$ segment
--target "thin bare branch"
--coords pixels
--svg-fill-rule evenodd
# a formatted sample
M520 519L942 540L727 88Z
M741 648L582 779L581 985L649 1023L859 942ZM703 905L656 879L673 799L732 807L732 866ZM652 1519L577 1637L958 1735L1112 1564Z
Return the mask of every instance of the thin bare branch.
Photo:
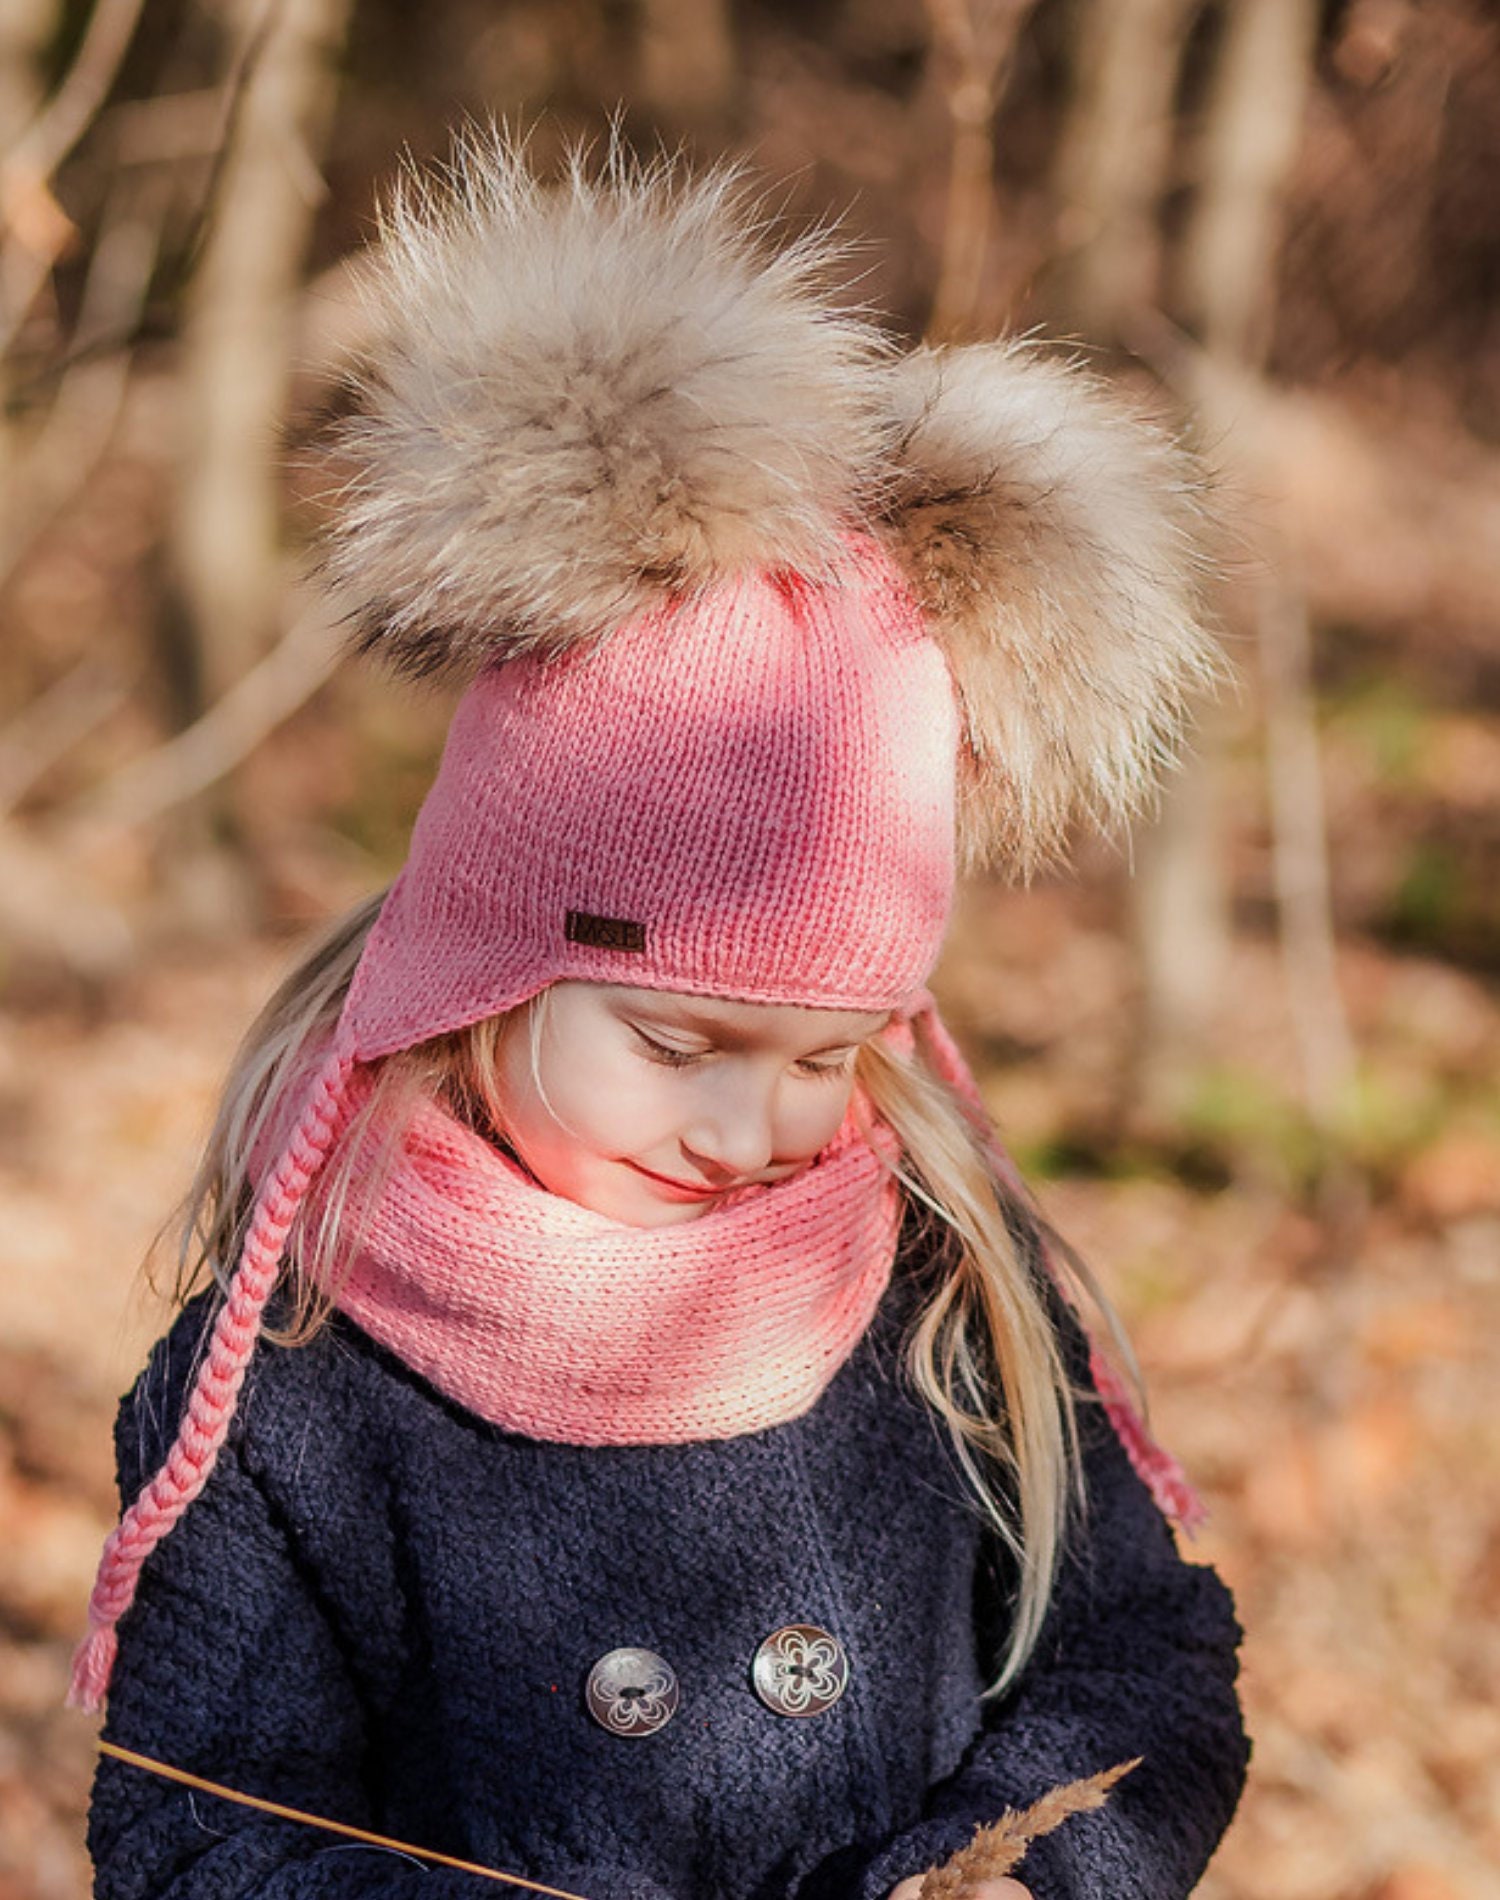
M61 816L57 831L69 847L88 850L111 836L141 826L213 786L242 762L274 729L300 707L332 673L339 659L340 643L325 602L315 597L299 601L290 626L276 646L197 720L160 747L130 763Z
M0 821L44 773L122 704L128 694L128 683L109 665L92 655L76 665L37 698L0 733Z
M1328 1127L1354 1074L1354 1050L1338 981L1322 776L1312 682L1312 646L1304 595L1287 571L1290 557L1282 550L1278 572L1267 571L1258 592L1256 629L1264 684L1268 783L1272 812L1273 865L1281 925L1281 948L1289 1007L1300 1052L1305 1102L1316 1125Z
M125 406L133 358L128 345L138 327L157 260L168 203L165 180L141 189L118 186L90 262L71 350L72 360L64 371L46 419L29 444L13 443L6 478L6 505L0 520L0 589L35 542L81 490L109 447Z
M51 273L53 265L76 238L75 228L52 195L51 182L56 170L96 118L114 82L142 12L143 0L98 0L73 63L56 92L9 151L0 156L0 219L5 231L0 253L0 355L10 347Z
M98 0L71 68L45 108L1 162L6 173L34 180L48 180L93 122L110 90L134 34L143 6L143 0Z

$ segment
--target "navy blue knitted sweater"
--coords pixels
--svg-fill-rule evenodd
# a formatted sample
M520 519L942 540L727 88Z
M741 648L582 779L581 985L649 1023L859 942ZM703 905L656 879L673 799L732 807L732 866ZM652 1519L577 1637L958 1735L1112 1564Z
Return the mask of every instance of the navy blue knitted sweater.
M1089 1509L1077 1515L1043 1637L1022 1679L1002 1702L979 1700L1004 1634L1009 1575L965 1494L942 1428L905 1383L900 1352L920 1261L909 1246L876 1321L811 1413L728 1442L593 1450L528 1441L467 1415L351 1326L336 1319L310 1346L259 1348L229 1444L204 1492L146 1566L136 1606L122 1623L106 1736L236 1788L602 1900L882 1900L896 1881L947 1856L1006 1807L1136 1755L1145 1759L1098 1813L1076 1817L1032 1848L1019 1872L1039 1900L1183 1900L1234 1812L1248 1755L1235 1693L1237 1630L1228 1593L1211 1569L1186 1564L1096 1404L1081 1408ZM477 1900L495 1886L205 1797L106 1758L99 1769L89 1830L100 1900ZM188 1307L123 1405L117 1435L122 1493L131 1498L171 1441L208 1312L201 1300ZM841 1701L809 1718L774 1714L751 1688L751 1658L771 1631L811 1623L841 1639L852 1673ZM595 1660L625 1645L666 1658L681 1688L678 1712L654 1734L618 1737L590 1717L583 1689ZM1086 1382L1086 1355L1072 1322L1058 1315L1072 1372Z

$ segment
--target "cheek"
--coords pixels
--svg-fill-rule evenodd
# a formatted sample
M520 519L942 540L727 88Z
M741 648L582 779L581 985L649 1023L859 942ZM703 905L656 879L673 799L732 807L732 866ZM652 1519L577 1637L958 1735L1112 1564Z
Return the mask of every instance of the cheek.
M521 1145L529 1144L534 1156L565 1162L571 1157L630 1155L670 1131L680 1110L671 1087L676 1078L666 1070L658 1071L606 1036L592 1041L586 1059L580 1061L569 1049L544 1046L534 1074L529 1045L516 1051L503 1070L508 1096L514 1104L512 1136Z
M852 1078L835 1080L798 1080L789 1086L794 1090L784 1108L778 1136L778 1147L784 1159L810 1159L830 1142L845 1118L853 1089Z

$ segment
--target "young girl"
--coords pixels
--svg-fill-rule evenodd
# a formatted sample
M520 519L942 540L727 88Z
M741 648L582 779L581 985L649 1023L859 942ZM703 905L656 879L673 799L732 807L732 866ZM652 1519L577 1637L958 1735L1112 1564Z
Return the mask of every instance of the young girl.
M123 1407L117 1437L125 1515L105 1550L73 1693L108 1704L106 1740L233 1790L593 1900L886 1900L1003 1814L1064 1782L1140 1758L1102 1810L1072 1818L989 1891L1046 1900L1181 1900L1234 1811L1247 1757L1234 1689L1238 1632L1223 1584L1178 1556L1164 1517L1191 1500L1058 1293L1065 1263L1030 1210L925 990L949 906L955 851L1028 871L1079 811L1114 819L1135 804L1213 657L1193 614L1190 469L1171 443L1078 373L1014 345L894 355L870 325L820 292L826 246L769 251L732 184L625 166L549 191L500 143L468 149L453 183L400 197L371 277L376 337L341 448L349 469L329 563L370 647L409 672L470 676L403 872L290 976L241 1050L193 1195L190 1235L219 1288L191 1299ZM395 1900L488 1892L483 1878L205 1794L113 1757L100 1764L90 1831L101 1897Z

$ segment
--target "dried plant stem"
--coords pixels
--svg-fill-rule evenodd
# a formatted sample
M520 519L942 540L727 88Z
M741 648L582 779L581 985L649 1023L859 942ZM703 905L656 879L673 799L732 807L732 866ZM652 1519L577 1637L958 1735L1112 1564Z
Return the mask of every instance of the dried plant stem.
M1069 1816L1101 1807L1115 1784L1139 1764L1139 1757L1094 1775L1056 1788L1024 1810L1006 1812L993 1826L979 1828L970 1844L925 1876L917 1900L963 1900L983 1881L1003 1878L1017 1866L1032 1841L1058 1828Z
M371 1831L248 1794L101 1739L99 1752L134 1767L199 1792L280 1818L479 1877L523 1888L552 1900L584 1900L571 1892Z

